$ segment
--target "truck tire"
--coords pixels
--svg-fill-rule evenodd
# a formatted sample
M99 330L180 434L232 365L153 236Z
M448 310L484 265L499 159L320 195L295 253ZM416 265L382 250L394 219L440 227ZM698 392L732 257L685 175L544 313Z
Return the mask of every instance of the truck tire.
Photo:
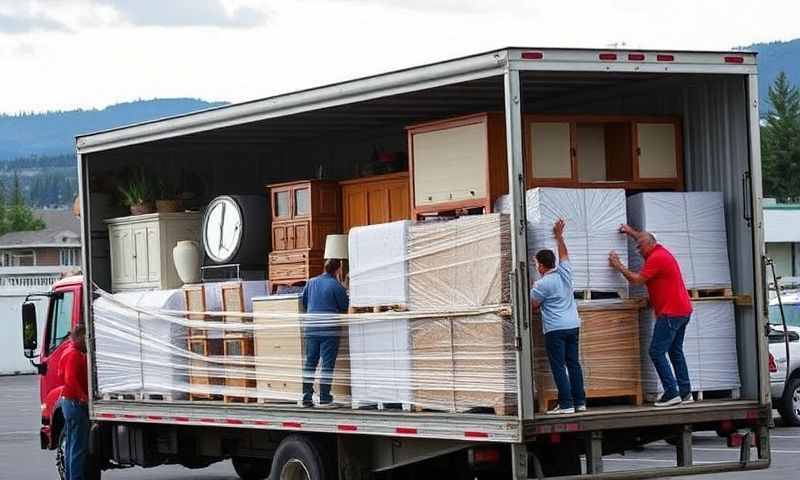
M271 461L266 459L241 457L233 457L232 462L234 469L241 480L265 480L270 473Z
M281 441L273 458L269 480L331 480L335 478L326 469L327 462L322 449L317 443L302 435L290 435Z
M785 423L790 426L800 426L800 377L795 377L790 379L786 384L783 395L779 403L778 408L781 417Z

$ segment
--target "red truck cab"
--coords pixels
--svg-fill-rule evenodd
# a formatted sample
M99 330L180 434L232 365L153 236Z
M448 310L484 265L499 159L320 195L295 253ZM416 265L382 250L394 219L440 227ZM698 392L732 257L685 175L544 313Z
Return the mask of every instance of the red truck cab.
M64 384L59 376L59 362L65 350L70 331L82 321L82 310L83 276L72 276L60 280L53 285L50 292L43 294L49 298L47 315L40 344L36 340L35 335L37 331L35 305L31 302L26 302L23 306L23 336L26 356L31 359L35 358L34 352L39 345L39 363L34 363L38 369L40 377L41 430L40 435L42 449L55 449L59 444L58 440L63 426L63 417L58 404ZM32 339L30 331L34 335Z

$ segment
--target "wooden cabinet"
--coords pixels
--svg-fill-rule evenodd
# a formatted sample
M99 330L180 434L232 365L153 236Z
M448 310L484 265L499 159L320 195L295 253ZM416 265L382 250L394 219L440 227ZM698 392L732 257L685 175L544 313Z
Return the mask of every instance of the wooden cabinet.
M342 232L348 233L351 227L376 224L411 219L411 205L409 195L409 176L407 172L403 172L357 179L340 182L342 199Z
M408 127L408 149L410 153L412 212L415 217L423 215L454 211L477 210L488 213L491 209L495 199L508 191L506 148L505 119L503 113L483 113Z
M151 289L168 289L180 287L182 283L179 278L172 259L172 250L178 241L187 240L199 241L202 218L199 213L178 213L162 214L156 213L145 215L123 217L106 220L109 229L112 291Z
M314 180L299 181L268 185L272 209L272 251L269 255L269 279L274 291L281 285L301 285L311 277L322 273L324 248L327 235L340 232L341 212L339 189L337 182Z
M587 115L526 115L524 125L524 148L528 174L528 186L599 187L610 187L634 189L668 189L679 190L683 189L680 120L674 117L600 116Z

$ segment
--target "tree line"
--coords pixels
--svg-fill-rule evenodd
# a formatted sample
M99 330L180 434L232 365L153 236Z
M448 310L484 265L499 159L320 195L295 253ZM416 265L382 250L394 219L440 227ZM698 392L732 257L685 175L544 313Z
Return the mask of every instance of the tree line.
M800 89L790 83L785 72L781 72L769 89L768 94L770 109L761 127L762 167L764 196L776 198L780 203L800 203Z
M8 193L5 183L0 180L0 236L10 232L38 230L45 228L44 222L40 219L35 217L31 208L26 202L20 183L18 175L14 175L12 186Z

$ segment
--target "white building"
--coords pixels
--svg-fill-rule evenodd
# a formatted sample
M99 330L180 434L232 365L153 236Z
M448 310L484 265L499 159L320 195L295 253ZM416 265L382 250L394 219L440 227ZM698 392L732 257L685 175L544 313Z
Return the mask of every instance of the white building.
M764 219L764 233L767 255L773 259L778 277L783 277L783 281L789 283L798 283L800 279L800 204L780 204L771 199L765 199L763 207ZM771 283L771 273L769 269L766 276Z

